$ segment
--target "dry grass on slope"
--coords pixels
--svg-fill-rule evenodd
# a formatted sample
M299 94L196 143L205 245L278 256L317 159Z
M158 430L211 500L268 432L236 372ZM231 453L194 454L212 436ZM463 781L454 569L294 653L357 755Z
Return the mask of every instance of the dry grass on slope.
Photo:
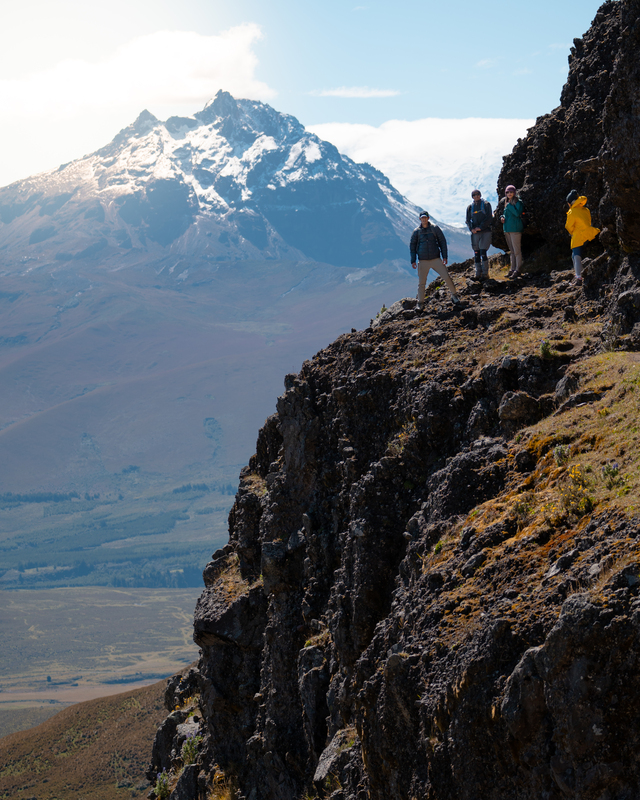
M71 706L35 728L10 735L0 740L0 799L20 800L112 800L146 796L149 787L144 774L148 764L155 731L166 715L163 703L165 680L144 688Z
M453 586L437 598L444 613L433 638L435 646L460 647L486 623L486 616L505 619L534 644L556 620L559 606L571 593L584 592L606 604L611 601L613 589L607 583L613 574L627 567L637 576L640 571L640 546L636 524L640 510L640 358L637 353L613 352L590 357L571 368L583 376L575 403L560 407L554 414L520 432L511 443L508 458L508 481L504 492L473 509L422 557L421 573L427 581L434 572L456 576ZM484 559L472 575L466 571L468 557L479 548L465 550L461 542L469 538L480 543Z

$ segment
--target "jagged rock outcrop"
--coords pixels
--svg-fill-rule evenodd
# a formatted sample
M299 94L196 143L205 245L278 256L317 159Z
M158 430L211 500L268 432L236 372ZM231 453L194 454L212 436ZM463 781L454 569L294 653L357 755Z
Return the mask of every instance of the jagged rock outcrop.
M562 92L560 107L538 119L525 138L520 141L506 158L498 180L498 195L504 197L504 188L511 182L518 187L533 220L523 236L523 245L531 257L535 251L545 260L569 253L569 240L564 228L567 195L572 188L587 196L595 225L601 228L600 245L612 251L621 248L624 253L640 250L640 214L637 203L637 194L640 189L640 134L638 129L640 73L637 56L640 45L640 3L636 0L607 0L596 14L591 28L580 38L575 38L569 59L569 76ZM494 242L501 243L501 226L496 224Z
M197 679L203 719L197 797L230 785L242 800L350 799L518 800L630 800L640 793L639 740L640 573L637 397L640 387L640 254L633 251L631 214L612 200L614 227L587 268L584 289L572 286L568 260L553 260L553 228L546 241L547 272L508 282L500 258L492 260L492 278L481 286L463 277L470 264L453 269L463 304L454 310L438 283L429 286L427 313L417 313L414 300L399 301L362 331L344 335L285 380L285 391L259 435L256 453L243 471L230 522L230 542L205 569L205 589L196 609L195 637L201 648ZM595 100L610 103L599 71L607 56L616 70L630 36L619 33L638 3L605 3L573 59L564 112L546 120L550 127L580 114ZM556 149L547 178L537 171L541 194L563 180L565 166ZM181 760L159 733L154 752L154 769L168 758L175 771ZM606 169L590 174L604 191Z

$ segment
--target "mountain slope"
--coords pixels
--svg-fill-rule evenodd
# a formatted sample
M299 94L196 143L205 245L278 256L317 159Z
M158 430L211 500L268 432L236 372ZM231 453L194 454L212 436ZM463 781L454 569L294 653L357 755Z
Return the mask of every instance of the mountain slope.
M341 266L368 267L398 258L406 265L408 235L416 223L418 209L400 195L383 174L368 165L357 165L331 145L306 131L296 119L255 101L237 100L221 90L213 101L193 117L172 117L163 123L145 110L131 126L120 132L109 145L84 158L0 190L0 252L5 251L4 265L14 271L27 262L51 261L53 265L96 264L118 268L153 262L157 271L178 269L176 277L197 262L208 264L237 259L309 259ZM453 242L452 254L465 241L458 231L447 229Z
M73 705L35 728L1 738L2 760L0 767L0 796L25 800L36 797L40 800L82 800L114 800L118 798L145 797L149 788L144 776L149 748L148 742L162 717L162 704L165 682L161 681L149 686L109 697Z

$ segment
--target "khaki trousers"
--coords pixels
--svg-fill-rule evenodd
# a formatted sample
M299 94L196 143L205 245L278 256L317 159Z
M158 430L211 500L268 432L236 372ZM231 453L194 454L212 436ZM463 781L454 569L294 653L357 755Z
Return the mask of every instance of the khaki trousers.
M423 303L425 296L425 290L428 274L430 270L434 270L444 281L447 287L454 296L456 293L456 289L446 267L440 258L428 260L419 260L418 265L418 302Z
M521 242L522 232L506 232L505 230L504 234L510 253L511 271L520 270L522 263Z

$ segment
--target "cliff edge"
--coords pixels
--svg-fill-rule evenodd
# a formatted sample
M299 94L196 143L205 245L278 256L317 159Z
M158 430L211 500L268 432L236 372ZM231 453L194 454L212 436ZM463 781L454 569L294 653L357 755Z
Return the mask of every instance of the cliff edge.
M285 392L258 437L257 451L243 472L230 520L230 541L207 565L193 633L202 650L198 668L170 683L165 701L172 712L156 735L150 779L160 774L172 798L237 797L252 800L427 798L434 800L623 799L640 795L638 700L640 696L640 463L638 413L640 398L640 243L627 189L611 179L614 169L636 181L640 157L619 132L633 120L640 84L635 58L640 41L639 0L606 2L572 56L570 77L560 109L538 123L505 161L509 182L527 184L528 198L558 191L546 202L562 220L566 164L548 151L566 152L572 129L563 127L576 102L594 102L592 114L604 113L599 142L576 142L570 184L600 202L601 225L607 229L585 260L585 288L572 286L568 242L536 212L538 270L523 280L507 281L501 256L491 261L492 278L480 286L466 279L468 264L453 269L463 308L453 310L443 288L432 283L424 315L406 298L385 311L365 330L343 336L285 379ZM547 150L535 143L547 136Z

